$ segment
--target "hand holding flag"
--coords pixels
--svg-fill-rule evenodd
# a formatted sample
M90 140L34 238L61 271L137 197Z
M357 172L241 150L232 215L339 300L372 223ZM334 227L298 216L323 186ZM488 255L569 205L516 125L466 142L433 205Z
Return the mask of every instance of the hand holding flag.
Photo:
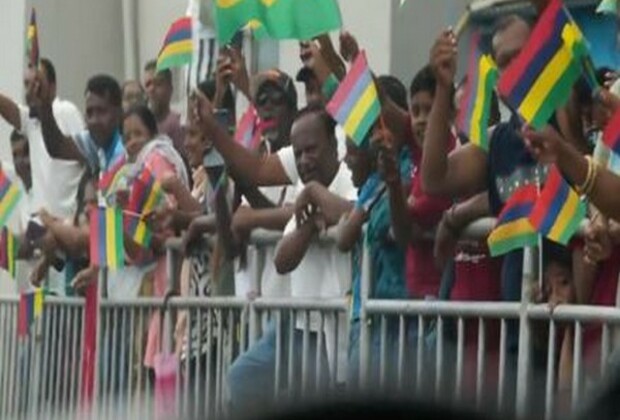
M34 8L32 8L30 20L27 31L26 43L26 47L28 62L29 67L36 69L38 69L39 63L39 48L38 33L38 29L36 21L36 13Z
M4 226L15 209L21 197L22 192L15 183L11 181L4 171L0 167L0 227Z
M377 89L364 52L362 50L332 99L327 106L327 110L337 122L342 125L347 135L354 140L357 145L361 145L372 127L380 116L381 108Z
M191 17L184 17L175 21L170 27L167 33L157 59L157 71L161 71L167 69L175 67L180 67L191 62L193 54L192 27L192 21Z

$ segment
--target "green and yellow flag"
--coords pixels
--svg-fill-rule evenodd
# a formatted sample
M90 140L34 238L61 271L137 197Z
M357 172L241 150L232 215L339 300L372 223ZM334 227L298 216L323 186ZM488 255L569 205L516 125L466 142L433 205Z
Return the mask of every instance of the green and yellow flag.
M218 38L221 43L227 43L232 39L236 32L247 25L254 29L258 28L267 36L277 39L294 39L307 40L323 33L338 29L342 24L340 11L337 0L216 0L215 5Z

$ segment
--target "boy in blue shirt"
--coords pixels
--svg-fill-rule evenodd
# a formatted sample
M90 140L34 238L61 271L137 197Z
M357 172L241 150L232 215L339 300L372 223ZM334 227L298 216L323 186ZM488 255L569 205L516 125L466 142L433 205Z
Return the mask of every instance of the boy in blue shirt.
M405 250L397 244L391 231L390 205L386 187L377 169L375 149L367 145L368 140L359 146L348 139L345 161L352 173L352 179L355 187L359 188L358 199L354 209L341 221L338 242L339 249L344 252L353 251L353 275L351 305L348 375L349 386L355 387L358 382L360 365L359 354L361 291L361 262L362 246L368 247L372 270L369 298L380 299L408 299L405 281ZM381 353L381 332L378 321L371 332L371 381L379 380L379 357ZM398 340L398 322L388 322L387 341L391 345L386 351L388 355L387 360L392 364L386 368L388 377L395 374L396 351ZM410 176L411 164L407 153L403 153L400 163L401 177L407 180Z

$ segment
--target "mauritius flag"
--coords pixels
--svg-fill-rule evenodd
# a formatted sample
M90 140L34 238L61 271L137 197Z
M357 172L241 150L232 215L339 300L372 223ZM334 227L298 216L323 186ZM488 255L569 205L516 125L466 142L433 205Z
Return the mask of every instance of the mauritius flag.
M218 38L223 45L232 39L236 32L246 26L253 28L258 28L267 35L276 39L296 39L307 40L324 33L340 28L342 24L340 11L337 0L215 0L215 13Z
M26 48L28 63L30 66L35 68L38 67L39 61L39 50L38 33L38 29L36 21L36 13L34 7L31 12L30 20L27 31L26 42Z
M538 191L536 185L526 185L515 191L511 197L506 203L497 220L496 226L489 236L487 240L490 252L492 256L499 256L520 248L537 245L538 241L538 234L530 222L529 218L536 202L538 195Z
M133 182L130 193L128 206L127 210L138 214L145 215L152 212L156 207L164 198L164 193L160 183L158 181L152 172L145 165Z
M18 244L14 235L5 227L3 227L0 232L0 267L8 272L13 279L15 279Z
M488 138L488 123L494 90L498 77L498 69L491 56L482 53L480 49L480 33L476 32L472 39L467 83L465 87L465 92L459 105L459 114L457 118L458 128L467 136L471 143L487 151L489 147Z
M4 226L15 208L21 197L21 191L9 178L4 171L0 170L0 227Z
M123 224L123 216L120 209L99 207L91 209L90 220L90 256L91 264L100 267L107 267L111 269L116 269L124 266Z
M124 230L135 243L145 248L149 248L152 240L152 231L144 220L141 215L125 212L124 213Z
M541 194L534 207L529 218L532 226L549 239L560 244L567 245L569 241L579 228L580 224L586 216L586 205L564 179L555 164L550 171Z
M157 59L157 72L174 67L179 67L191 62L193 54L192 29L192 19L189 17L184 17L175 21L170 27L167 33Z
M40 317L43 311L44 297L44 290L39 288L32 292L24 293L20 294L19 306L18 307L17 333L19 338L28 337L30 329L36 318Z
M510 106L517 111L526 122L537 130L546 124L557 108L564 105L570 96L572 86L582 74L585 62L589 59L589 48L580 30L564 7L561 0L551 0L537 23L526 45L512 63L503 73L499 82L499 93Z
M338 123L342 125L346 134L359 146L364 142L366 136L380 115L381 108L377 90L366 57L364 50L357 57L350 70L327 106L327 110Z

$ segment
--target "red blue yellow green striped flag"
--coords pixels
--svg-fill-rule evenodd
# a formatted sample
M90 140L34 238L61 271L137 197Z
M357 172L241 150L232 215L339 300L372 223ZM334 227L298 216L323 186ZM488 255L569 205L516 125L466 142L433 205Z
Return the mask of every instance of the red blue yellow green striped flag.
M546 124L557 108L564 105L570 96L572 87L583 72L585 62L589 56L589 48L579 28L563 5L562 0L551 0L537 23L526 45L508 68L503 72L498 85L500 95L512 108L516 110L527 123L536 129L542 128Z
M31 67L37 68L39 64L39 54L38 29L36 21L36 13L33 7L31 14L29 25L27 29L26 44L26 48L28 63Z
M123 222L122 210L115 208L110 208L98 207L91 210L90 219L90 259L92 265L100 267L107 267L111 269L117 269L124 266Z
M18 250L18 243L15 237L7 227L3 227L0 233L0 267L8 272L13 279L15 279L17 254Z
M215 14L218 38L221 44L227 44L233 37L237 31L247 26L253 29L259 28L262 33L276 39L293 39L308 40L327 32L338 29L342 26L342 21L339 6L337 0L215 0Z
M539 235L532 225L529 219L530 215L538 197L537 187L534 185L526 185L515 191L511 197L506 203L497 220L496 226L489 236L487 240L490 252L492 256L499 256L524 247L537 245Z
M132 213L124 212L124 223L125 231L135 243L144 248L149 248L152 240L152 231L141 215Z
M157 59L157 71L161 71L167 69L175 67L180 67L191 62L193 54L192 29L192 21L191 17L184 17L175 21L170 27L167 33Z
M480 48L480 34L478 31L473 37L471 43L472 49L469 60L469 67L465 92L459 105L459 114L457 118L458 128L467 136L471 143L487 151L489 150L488 125L493 95L498 76L498 69L490 55L483 54Z
M578 230L581 222L583 221L586 215L586 204L581 200L579 196L564 179L555 165L551 168L543 189L533 209L529 219L533 227L549 239L560 244L567 245L569 241Z
M32 292L24 293L20 294L19 306L18 308L17 333L19 338L23 338L29 336L30 329L35 320L40 317L43 311L44 299L44 290L40 288Z
M152 212L165 198L164 192L160 184L148 167L144 166L132 183L127 210L134 213L144 215Z
M0 227L4 226L15 208L21 197L21 192L17 185L11 181L4 171L0 170Z
M364 50L357 57L350 70L327 106L327 110L338 123L343 127L346 134L359 146L364 142L366 136L379 117L381 108L377 90L366 57Z

